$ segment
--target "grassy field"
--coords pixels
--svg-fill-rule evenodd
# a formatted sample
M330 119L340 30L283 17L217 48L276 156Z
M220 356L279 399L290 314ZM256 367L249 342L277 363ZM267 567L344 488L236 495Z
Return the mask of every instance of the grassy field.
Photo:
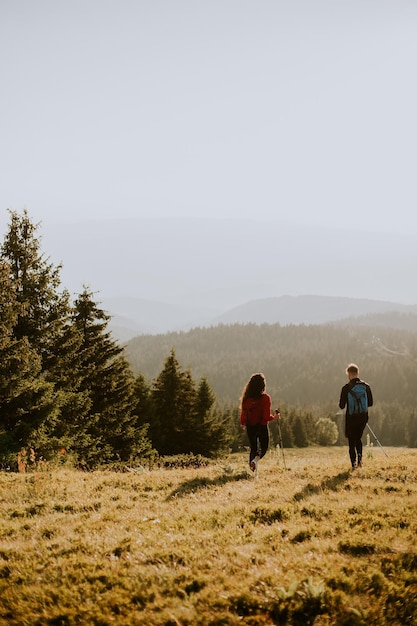
M247 470L246 457L238 454L200 468L138 470L122 473L100 471L89 473L63 469L51 469L25 474L0 473L1 520L0 547L0 623L11 625L234 625L307 624L324 625L417 624L417 450L387 448L388 459L378 447L365 449L363 468L350 472L347 448L312 448L285 451L286 469L282 466L282 457L272 450L261 463L257 479Z

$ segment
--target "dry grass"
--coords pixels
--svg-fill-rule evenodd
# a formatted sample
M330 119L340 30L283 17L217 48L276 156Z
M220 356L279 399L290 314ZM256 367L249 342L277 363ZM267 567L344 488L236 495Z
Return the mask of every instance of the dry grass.
M378 447L365 452L365 467L350 473L346 448L312 448L286 452L287 471L282 466L282 459L272 450L262 462L257 480L246 468L246 457L238 455L199 469L161 469L131 473L82 472L59 470L29 474L0 474L1 519L0 524L0 623L12 625L208 625L333 624L351 626L417 623L417 482L417 451L389 448L387 459Z

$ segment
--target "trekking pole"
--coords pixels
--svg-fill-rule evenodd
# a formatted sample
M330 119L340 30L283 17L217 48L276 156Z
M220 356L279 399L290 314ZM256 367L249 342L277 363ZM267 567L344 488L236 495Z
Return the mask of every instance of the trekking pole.
M369 425L369 423L367 423L367 426L371 433L382 450L387 458L388 458L388 455L384 449L382 445L373 431Z
M282 433L280 425L280 417L276 420L278 424L279 442L279 447L280 445L283 461L284 468L286 471L286 465L284 451L282 435ZM275 411L276 416L278 414L279 416L280 412L277 408Z

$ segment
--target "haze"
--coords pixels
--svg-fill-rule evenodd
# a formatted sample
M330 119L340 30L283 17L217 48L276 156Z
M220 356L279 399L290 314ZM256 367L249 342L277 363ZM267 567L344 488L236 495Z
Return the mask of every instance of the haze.
M0 208L26 208L37 218L66 220L120 216L197 216L285 218L295 222L345 226L352 212L360 213L362 229L416 231L416 112L417 4L406 0L313 1L309 0L221 0L207 1L76 0L71 2L2 0L0 4L1 87L1 157Z
M42 224L47 252L65 265L69 284L85 282L108 296L121 295L178 300L198 291L233 288L241 293L230 304L286 293L364 296L417 302L411 285L417 265L414 241L417 234L416 188L417 98L415 67L417 56L417 3L406 0L315 0L187 0L73 0L69 2L0 0L0 58L2 85L0 104L0 225L3 231L8 219L7 208L28 210L31 217ZM162 288L147 289L144 278L123 276L127 251L136 245L119 234L111 243L105 239L115 263L112 272L128 285L122 294L95 271L97 241L90 239L82 261L75 258L81 245L76 234L103 221L126 220L125 229L141 232L140 219L155 218L165 246L176 230L166 218L202 220L198 248L221 249L222 265L205 265L211 285L194 285L205 273L191 272L187 286L182 263L178 289L167 267L159 267L161 246L157 236L148 255L148 283ZM250 235L234 244L232 258L224 250L242 229L269 232L264 247L262 234L257 236L263 255L259 267L275 258L261 288L241 292L250 271L246 260L238 277L242 253L252 254ZM346 277L354 259L369 278L355 290ZM277 268L277 249L290 229L284 266ZM173 242L170 251L178 257L186 253ZM62 242L71 223L72 241ZM164 294L161 275L172 291ZM221 241L212 235L216 228L223 233ZM117 258L124 258L124 266L117 267Z

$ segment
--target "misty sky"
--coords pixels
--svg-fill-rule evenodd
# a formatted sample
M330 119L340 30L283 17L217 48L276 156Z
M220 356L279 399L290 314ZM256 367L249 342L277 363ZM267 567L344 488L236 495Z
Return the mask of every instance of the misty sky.
M0 222L7 221L6 208L27 209L36 220L71 220L137 216L207 216L286 220L344 228L355 214L359 228L417 234L416 172L417 168L417 1L403 0L0 0L0 58L1 76L0 123Z

